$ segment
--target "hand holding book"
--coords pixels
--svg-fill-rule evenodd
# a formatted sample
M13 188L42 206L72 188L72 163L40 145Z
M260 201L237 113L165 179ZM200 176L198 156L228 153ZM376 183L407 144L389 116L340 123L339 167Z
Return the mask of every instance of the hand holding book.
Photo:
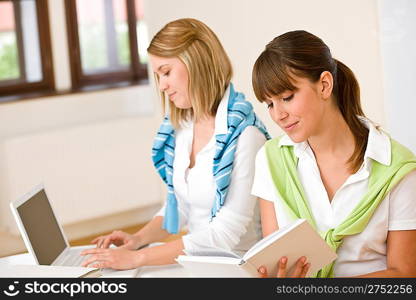
M304 256L301 257L297 260L295 270L289 274L287 272L287 257L285 256L278 261L277 272L277 274L268 274L267 269L266 267L262 266L258 269L260 279L261 278L276 277L280 278L287 277L291 277L295 278L297 277L304 278L308 272L311 265L311 264L307 262L307 258Z

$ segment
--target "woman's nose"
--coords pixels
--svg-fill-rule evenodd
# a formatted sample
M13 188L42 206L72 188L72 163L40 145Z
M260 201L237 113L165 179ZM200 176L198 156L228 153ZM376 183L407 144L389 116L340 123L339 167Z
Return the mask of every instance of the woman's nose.
M167 90L168 86L167 82L165 81L167 80L161 79L159 81L159 89L163 92Z
M279 107L276 105L275 105L273 113L274 113L276 119L281 120L285 119L288 115L288 113L280 107Z
M288 113L284 111L280 111L278 116L280 120L281 120L285 119L288 115Z

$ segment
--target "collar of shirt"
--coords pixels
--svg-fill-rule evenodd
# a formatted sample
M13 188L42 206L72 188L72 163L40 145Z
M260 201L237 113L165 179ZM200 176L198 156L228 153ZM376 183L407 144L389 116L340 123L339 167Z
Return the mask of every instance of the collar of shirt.
M369 119L363 117L359 117L361 122L369 129L368 141L367 146L364 157L364 168L368 170L369 164L369 160L372 159L382 164L386 165L390 165L391 161L391 145L389 137L381 130L376 127ZM308 142L306 141L300 143L296 143L291 140L289 136L285 134L279 141L279 147L284 146L294 146L294 152L297 157L299 157L304 153L310 148Z
M218 107L215 119L215 135L223 134L227 134L228 132L228 107L230 91L230 86L228 86Z

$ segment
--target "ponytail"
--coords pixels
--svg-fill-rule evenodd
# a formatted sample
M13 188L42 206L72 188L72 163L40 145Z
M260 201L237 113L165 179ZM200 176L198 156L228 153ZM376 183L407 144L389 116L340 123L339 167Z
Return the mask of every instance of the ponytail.
M364 156L367 145L368 135L368 130L364 124L363 125L358 116L365 117L361 107L360 98L360 88L357 80L350 68L338 60L334 59L336 66L335 70L333 73L335 81L333 93L337 102L338 107L343 117L353 134L355 141L355 148L353 153L348 162L352 171L355 173L360 167L364 159Z

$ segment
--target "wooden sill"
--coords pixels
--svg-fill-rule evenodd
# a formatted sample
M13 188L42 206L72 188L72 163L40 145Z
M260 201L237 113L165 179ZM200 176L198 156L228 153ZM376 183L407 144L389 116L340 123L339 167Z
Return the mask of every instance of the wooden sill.
M65 91L45 90L39 91L19 94L0 96L0 104L23 100L27 101L34 100L40 100L37 98L45 98L57 96L63 96L67 95L85 93L98 91L115 89L133 86L140 85L144 85L149 84L149 79L142 79L144 80L132 81L126 81L113 83L109 83L96 85L91 85L74 89L64 90Z

